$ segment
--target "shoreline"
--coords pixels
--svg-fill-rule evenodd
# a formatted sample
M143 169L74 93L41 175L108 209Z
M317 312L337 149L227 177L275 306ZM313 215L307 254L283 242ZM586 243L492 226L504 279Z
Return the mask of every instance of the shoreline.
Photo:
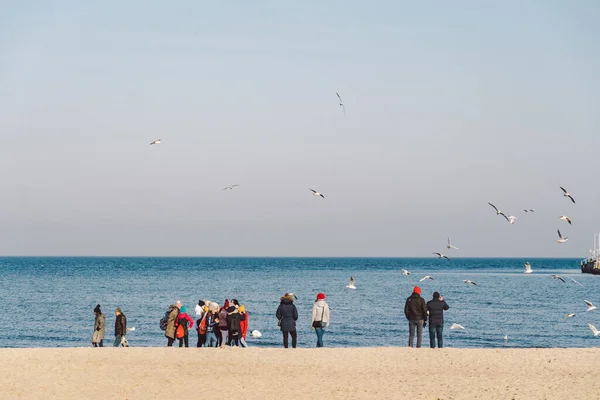
M426 399L487 399L500 398L529 399L600 398L598 383L600 376L600 348L465 349L455 348L438 349L397 347L299 349L265 348L184 349L163 347L129 348L30 348L0 349L0 384L7 399L160 399L177 397L196 398L207 396L237 396L247 399L266 399L288 397L296 399L334 398L339 399L395 398Z

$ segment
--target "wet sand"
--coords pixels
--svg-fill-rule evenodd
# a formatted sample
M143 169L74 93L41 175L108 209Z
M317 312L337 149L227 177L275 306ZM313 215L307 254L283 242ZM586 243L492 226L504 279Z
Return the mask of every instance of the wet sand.
M600 399L600 349L444 349L440 350L399 348L309 349L249 349L109 348L73 348L69 349L0 349L0 399L189 399L212 398L263 399L508 399Z

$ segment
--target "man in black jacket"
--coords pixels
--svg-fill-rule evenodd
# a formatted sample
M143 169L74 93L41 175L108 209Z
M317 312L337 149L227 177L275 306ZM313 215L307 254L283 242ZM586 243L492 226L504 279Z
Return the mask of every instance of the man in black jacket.
M442 339L444 321L443 316L443 312L449 309L449 307L442 297L438 292L433 292L433 299L426 304L429 312L429 329L430 347L435 349L435 337L437 336L438 349L443 347L443 337Z
M406 301L404 310L406 317L409 322L409 347L413 347L415 331L416 329L417 337L417 342L416 347L419 348L421 347L423 328L426 324L427 314L427 306L423 298L420 297L421 289L417 286L415 286L412 294Z
M115 338L114 347L117 347L122 344L125 347L129 347L125 338L127 329L126 325L127 325L125 316L122 312L120 306L115 312L116 317L115 326Z

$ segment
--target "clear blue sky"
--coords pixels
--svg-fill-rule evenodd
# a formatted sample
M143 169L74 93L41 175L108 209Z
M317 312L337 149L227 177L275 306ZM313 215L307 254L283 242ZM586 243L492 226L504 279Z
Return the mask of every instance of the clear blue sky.
M600 3L596 1L417 2L399 1L180 1L175 4L141 1L57 1L14 1L0 13L0 190L0 255L426 256L443 249L447 234L452 236L462 256L587 256L594 232L600 231ZM511 227L487 205L488 200L519 219ZM559 185L567 187L577 199L576 206L561 196ZM556 228L571 238L566 245L556 245ZM336 91L345 99L346 118L337 104ZM220 192L222 187L235 183L243 185L235 191ZM562 213L573 218L573 227L557 219ZM325 194L325 200L310 195L311 186ZM535 208L536 214L522 214L522 208ZM147 145L156 138L164 140L160 146Z

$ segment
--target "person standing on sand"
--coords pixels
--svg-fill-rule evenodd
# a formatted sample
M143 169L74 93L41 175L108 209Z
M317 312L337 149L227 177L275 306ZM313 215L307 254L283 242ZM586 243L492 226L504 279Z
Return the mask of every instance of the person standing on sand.
M175 339L175 323L181 307L181 301L178 300L175 304L172 304L169 308L170 312L167 327L165 331L165 336L168 340L167 346L171 348Z
M205 315L207 309L205 301L199 300L198 304L195 307L195 317L196 323L195 327L198 332L198 338L197 347L201 347L205 344L206 340L206 334L200 333L200 325Z
M423 328L426 326L427 314L427 306L424 299L420 297L421 289L417 286L415 286L411 295L406 301L404 310L406 318L409 322L409 341L408 346L413 347L415 331L416 329L417 339L416 347L421 348Z
M226 315L229 336L228 341L231 346L235 346L239 347L240 343L239 339L241 335L240 318L239 308L235 303L239 304L234 298L231 305L227 310L227 317Z
M443 337L442 339L444 322L443 315L444 311L449 309L449 307L439 292L433 292L433 299L427 303L427 308L429 312L429 329L430 347L435 349L435 337L437 336L438 349L443 347Z
M227 316L228 312L227 310L230 306L228 299L225 299L224 306L220 309L219 316L219 324L218 324L220 336L218 338L219 340L218 347L222 347L226 344L229 345L228 331Z
M239 307L240 319L241 337L240 335L240 346L245 348L246 346L247 348L246 338L248 326L249 319L248 314L245 309L245 305L240 305Z
M323 337L325 329L329 327L330 319L330 310L328 305L325 301L326 297L324 293L318 293L317 297L313 306L312 312L311 323L311 329L315 330L317 337L317 348L323 347Z
M94 333L93 331L92 341L93 347L103 347L103 339L105 335L105 314L102 313L98 303L94 310L95 318Z
M115 324L115 340L113 346L115 347L119 347L119 345L123 345L123 347L129 347L126 340L127 324L126 317L123 313L121 308L119 306L115 312L116 317Z
M212 311L208 310L205 317L206 319L206 347L218 347L218 341L216 332L218 328L219 315L217 311Z
M296 306L293 303L293 298L287 293L282 297L280 299L280 304L276 312L276 316L279 321L279 323L283 336L283 340L284 348L288 348L288 341L290 335L292 338L292 348L296 348L297 341L296 322L298 318L298 314Z
M185 306L181 306L180 312L177 316L175 324L176 330L181 326L184 333L182 337L178 338L179 342L180 349L184 343L186 348L189 347L189 330L194 324L193 320L187 313L187 309Z

